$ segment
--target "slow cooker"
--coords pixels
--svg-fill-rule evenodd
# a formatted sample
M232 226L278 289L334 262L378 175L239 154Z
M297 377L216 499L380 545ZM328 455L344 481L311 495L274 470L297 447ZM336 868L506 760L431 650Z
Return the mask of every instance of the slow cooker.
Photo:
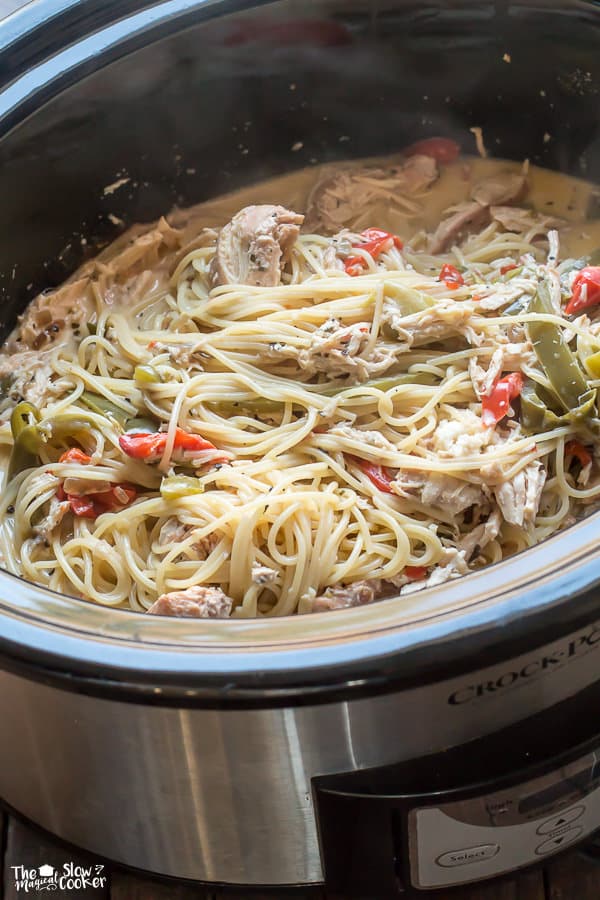
M58 836L112 861L169 876L234 885L321 885L348 898L405 896L501 875L574 846L600 827L600 515L595 514L521 555L437 588L351 610L266 621L171 620L114 610L55 594L0 571L0 795L7 805ZM80 0L38 0L0 26L0 283L4 335L38 290L60 283L78 264L134 221L150 221L177 204L190 204L279 173L322 162L392 152L421 137L443 133L473 152L472 127L481 127L489 151L593 179L599 179L600 10L594 0L331 0L252 2L245 0Z

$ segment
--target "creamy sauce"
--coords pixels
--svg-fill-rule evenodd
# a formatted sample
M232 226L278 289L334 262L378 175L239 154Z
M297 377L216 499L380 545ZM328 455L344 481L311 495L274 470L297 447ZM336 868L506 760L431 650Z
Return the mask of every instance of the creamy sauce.
M309 195L315 184L338 172L341 165L349 169L371 166L389 167L402 162L402 156L371 157L347 163L334 163L307 168L284 176L273 178L183 210L176 210L168 219L175 224L184 223L198 227L218 227L224 225L239 209L251 204L275 203L303 212L306 208ZM578 257L591 254L600 248L600 219L588 220L587 210L594 197L600 196L600 188L590 182L531 165L528 174L529 188L524 202L515 206L528 206L541 213L567 220L561 230L562 256ZM523 163L492 158L462 157L455 162L441 167L440 176L433 186L418 199L420 210L417 216L403 216L394 211L392 215L384 202L373 208L372 226L393 231L406 240L421 230L434 231L448 208L467 199L472 186L482 179L500 172L521 172Z

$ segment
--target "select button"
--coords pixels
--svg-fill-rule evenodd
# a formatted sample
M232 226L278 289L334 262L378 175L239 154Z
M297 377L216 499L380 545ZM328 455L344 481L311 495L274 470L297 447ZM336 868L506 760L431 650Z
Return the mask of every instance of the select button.
M453 867L465 865L491 859L499 852L500 848L499 844L485 844L459 850L447 852L441 855L436 859L436 863L440 866L447 867Z
M561 813L556 815L540 824L535 833L542 835L549 834L562 828L578 819L585 811L585 807L581 805L568 809Z

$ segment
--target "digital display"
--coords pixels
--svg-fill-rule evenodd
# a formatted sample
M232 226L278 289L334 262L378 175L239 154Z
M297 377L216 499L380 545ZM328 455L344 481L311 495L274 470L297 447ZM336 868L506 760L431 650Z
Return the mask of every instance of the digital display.
M518 807L519 813L526 815L537 810L552 806L563 799L572 799L574 795L583 797L589 790L593 780L592 774L588 771L570 777L561 782L550 786L521 800Z

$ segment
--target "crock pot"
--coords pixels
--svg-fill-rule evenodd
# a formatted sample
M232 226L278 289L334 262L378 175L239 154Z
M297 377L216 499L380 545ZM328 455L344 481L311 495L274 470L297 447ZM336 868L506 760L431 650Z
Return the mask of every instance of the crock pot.
M0 570L0 795L7 805L60 837L110 860L169 876L235 885L319 885L349 897L393 897L491 877L544 860L600 828L600 556L598 515L507 561L437 588L357 609L267 621L170 620L114 610L54 594ZM599 180L600 9L592 0L313 1L165 0L161 2L38 0L0 25L0 285L4 333L34 293L59 281L130 222L152 220L175 204L190 204L265 177L319 162L391 152L428 134L447 134L472 152L471 126L480 126L491 152Z

